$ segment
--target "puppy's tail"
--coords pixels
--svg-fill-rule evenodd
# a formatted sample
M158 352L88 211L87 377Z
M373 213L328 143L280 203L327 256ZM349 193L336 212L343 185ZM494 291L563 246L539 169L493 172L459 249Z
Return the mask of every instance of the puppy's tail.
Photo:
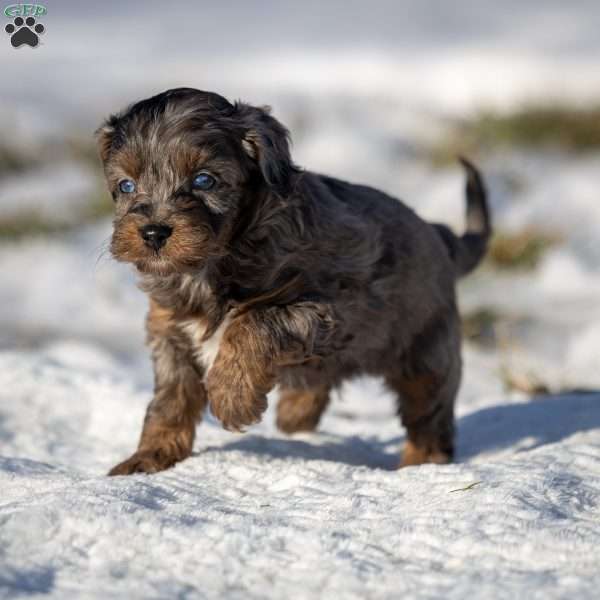
M492 230L486 190L481 176L476 167L464 158L460 156L460 160L467 173L466 192L467 207L466 212L466 218L467 226L464 235L457 237L450 233L448 229L438 227L443 238L448 246L457 268L459 276L466 275L474 269L485 255Z

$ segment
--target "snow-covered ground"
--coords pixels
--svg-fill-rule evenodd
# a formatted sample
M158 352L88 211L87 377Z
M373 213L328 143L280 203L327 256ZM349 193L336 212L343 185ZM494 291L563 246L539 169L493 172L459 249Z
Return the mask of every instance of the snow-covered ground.
M600 155L512 151L478 158L490 187L495 223L505 232L534 227L562 240L545 253L535 269L514 273L485 268L460 284L460 303L465 314L484 309L499 314L495 347L465 344L465 376L457 407L457 463L395 470L403 437L391 398L376 380L354 380L338 392L317 433L285 437L273 425L274 392L266 418L244 435L226 433L209 415L199 428L193 457L171 470L152 476L107 479L107 470L134 450L151 387L151 370L142 340L146 299L136 288L133 273L107 256L108 219L66 234L0 241L0 598L357 598L597 598L600 585L600 392L600 308ZM425 140L435 139L448 116L468 116L481 105L507 110L529 99L584 101L599 98L597 3L456 1L445 6L382 0L367 8L354 0L246 3L210 8L189 4L180 15L160 1L81 3L62 0L50 5L42 47L0 52L3 142L25 150L77 129L87 137L103 116L123 103L174 85L191 85L271 105L293 132L295 160L307 167L375 185L404 199L424 217L463 227L463 180L458 166L432 167L416 151ZM0 219L34 212L44 219L65 222L98 188L93 166L57 150L55 160L0 177ZM545 384L555 393L532 398L504 388L507 374ZM238 34L228 39L222 24Z
M393 415L392 403L373 382L357 382L343 390L317 433L286 438L274 432L271 415L246 435L228 434L212 422L201 425L194 456L171 470L151 477L107 478L103 472L133 449L150 389L133 383L131 372L98 348L67 344L39 352L8 352L1 355L2 436L0 525L1 563L0 585L5 596L49 594L56 598L358 598L595 598L600 580L598 548L600 541L600 404L598 395L570 395L532 400L503 394L485 357L467 353L467 377L459 409L459 464L394 470L402 437Z

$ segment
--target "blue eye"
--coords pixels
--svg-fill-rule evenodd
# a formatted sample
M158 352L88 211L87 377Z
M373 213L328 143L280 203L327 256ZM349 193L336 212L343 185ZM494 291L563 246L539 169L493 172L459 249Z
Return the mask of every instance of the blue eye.
M211 189L214 185L216 181L213 177L205 173L201 173L196 175L192 181L192 188L196 190L207 190Z
M133 193L136 189L135 183L131 180L126 179L119 182L119 188L121 192L126 194Z

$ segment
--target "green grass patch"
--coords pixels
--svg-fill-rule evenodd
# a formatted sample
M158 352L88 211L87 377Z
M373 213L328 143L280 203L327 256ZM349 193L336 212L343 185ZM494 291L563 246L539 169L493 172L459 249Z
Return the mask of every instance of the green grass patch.
M464 314L461 317L463 337L468 340L476 344L484 346L496 346L496 327L502 316L494 309L487 307L483 307Z
M24 151L24 150L17 147L5 144L0 142L0 176L2 176L13 173L17 173L25 171L29 168L36 166L40 163L39 157Z
M55 218L51 219L37 211L33 210L9 216L0 217L0 241L11 241L29 237L59 234L74 230L79 227L90 224L112 215L114 206L109 194L99 188L96 192L89 196L88 200L80 206L66 219Z
M102 175L102 167L95 141L92 134L86 135L78 133L73 133L64 138L42 140L25 145L15 144L0 140L0 176L20 173L34 168L40 165L49 165L62 161L74 161L84 164L99 175Z
M582 108L557 104L541 105L529 104L508 113L502 113L489 110L482 111L471 119L454 122L451 126L449 132L438 144L434 144L429 150L430 159L436 164L443 165L455 162L457 155L468 155L508 148L541 149L559 149L572 152L584 152L600 150L600 105Z
M40 215L32 211L11 217L0 218L0 240L5 241L10 241L27 237L43 235L57 234L69 229L70 225L66 223L48 221Z
M507 232L497 232L492 238L486 259L488 264L493 267L504 270L530 270L536 268L546 251L562 243L562 237L556 233L532 227L527 227L520 231L511 233Z

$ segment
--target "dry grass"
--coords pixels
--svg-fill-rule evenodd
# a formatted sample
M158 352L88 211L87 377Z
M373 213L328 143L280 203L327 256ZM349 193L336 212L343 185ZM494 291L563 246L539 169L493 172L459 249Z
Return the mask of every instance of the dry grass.
M35 210L10 216L0 216L0 241L14 240L26 237L64 233L106 217L113 213L113 204L108 193L104 189L99 187L77 211L70 215L68 219L49 219Z
M518 373L511 371L506 367L501 370L500 376L506 391L516 391L534 396L539 395L546 395L552 393L550 386L542 381L533 373Z
M539 263L545 252L563 242L562 236L557 233L533 227L528 227L514 233L504 232L498 232L493 236L486 260L489 266L504 270L525 270L534 269Z
M26 152L25 150L9 144L0 143L0 176L9 174L22 172L39 164L39 157L34 153Z
M496 328L498 323L501 319L501 316L494 308L482 307L470 312L461 315L463 337L473 343L484 346L495 346L497 342L497 335Z
M571 152L583 152L600 150L600 105L583 108L560 105L531 105L524 106L509 113L500 113L489 110L481 112L471 119L459 121L452 124L449 134L437 144L430 148L429 155L434 164L444 165L455 162L457 155L474 155L501 149L519 148L532 149L560 149Z

